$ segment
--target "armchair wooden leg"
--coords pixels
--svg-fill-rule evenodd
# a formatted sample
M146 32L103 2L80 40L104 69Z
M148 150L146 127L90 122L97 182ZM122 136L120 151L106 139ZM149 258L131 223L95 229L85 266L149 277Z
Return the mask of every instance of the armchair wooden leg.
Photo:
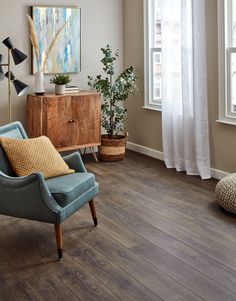
M58 256L59 260L62 260L63 258L63 246L62 229L61 224L54 224L55 230L56 240L57 244Z
M90 201L89 200L89 204L92 216L94 223L94 224L96 227L98 223L96 215L95 203L93 199Z

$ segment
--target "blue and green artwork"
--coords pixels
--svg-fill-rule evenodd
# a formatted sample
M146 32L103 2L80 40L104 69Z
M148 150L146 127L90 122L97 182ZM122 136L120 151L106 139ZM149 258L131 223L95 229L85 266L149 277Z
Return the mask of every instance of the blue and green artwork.
M33 65L32 72L42 71L46 74L65 73L77 73L81 71L81 53L80 55L81 47L81 12L79 8L71 7L54 7L32 6L32 17L38 42L38 59L33 51Z

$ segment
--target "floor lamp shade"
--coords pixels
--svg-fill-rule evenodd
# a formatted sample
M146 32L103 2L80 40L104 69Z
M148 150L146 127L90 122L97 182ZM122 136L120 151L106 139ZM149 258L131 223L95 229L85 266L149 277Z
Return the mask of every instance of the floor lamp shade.
M12 71L8 71L10 72L6 72L5 75L9 80L9 77L11 81L14 81L15 79L15 77Z
M7 37L7 38L2 41L2 42L7 48L11 50L12 49L14 48L12 40L11 41L10 37Z
M3 57L0 53L0 81L4 80L5 76L1 65L2 63Z
M29 89L29 86L22 82L16 79L16 80L13 81L13 84L15 88L17 95L20 96L24 95Z
M13 84L15 89L18 96L20 96L27 92L29 90L29 86L27 85L15 78L14 74L11 71L11 57L13 58L15 65L17 65L24 61L27 57L28 56L16 48L14 46L12 41L9 37L8 37L1 42L8 48L8 54L7 63L2 64L3 57L4 56L0 55L0 81L4 79L4 77L8 77L8 116L9 122L11 122L12 108L12 98L11 87L11 83ZM2 67L6 66L8 71L4 74Z
M17 65L24 61L27 57L28 56L16 48L15 48L11 50L11 52L15 65Z
M14 46L10 38L9 37L2 41L2 42L11 52L15 65L17 65L24 61L27 57L28 56L16 48Z
M1 65L0 68L0 81L3 81L5 77L4 73L3 72Z
M29 90L29 86L22 82L16 79L13 73L10 71L11 72L7 72L5 75L8 79L10 76L10 79L12 82L15 88L16 92L18 96L22 96L24 94Z

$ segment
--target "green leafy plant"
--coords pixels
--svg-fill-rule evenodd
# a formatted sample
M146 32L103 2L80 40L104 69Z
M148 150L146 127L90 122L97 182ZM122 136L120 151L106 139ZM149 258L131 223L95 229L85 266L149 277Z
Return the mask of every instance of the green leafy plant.
M134 95L137 94L138 90L136 83L137 78L134 73L132 65L126 69L114 80L114 67L116 59L119 57L119 51L113 52L109 44L104 48L100 48L104 56L101 61L103 65L103 69L106 75L102 79L102 75L98 75L94 78L88 75L88 85L94 88L103 95L103 103L101 107L102 111L102 125L106 131L109 138L114 138L122 132L123 132L125 127L127 116L127 111L124 106L124 102L130 94Z
M52 84L61 85L65 85L71 82L71 79L69 74L58 74L54 75L50 80L51 85Z

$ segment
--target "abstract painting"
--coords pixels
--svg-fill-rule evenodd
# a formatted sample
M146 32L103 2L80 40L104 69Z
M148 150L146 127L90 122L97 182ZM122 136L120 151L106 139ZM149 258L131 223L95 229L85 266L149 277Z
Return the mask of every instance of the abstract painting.
M32 6L32 17L38 41L38 63L33 50L32 53L33 58L32 63L32 70L33 74L41 69L45 74L68 73L77 73L81 71L81 29L81 9L74 7L54 7Z

